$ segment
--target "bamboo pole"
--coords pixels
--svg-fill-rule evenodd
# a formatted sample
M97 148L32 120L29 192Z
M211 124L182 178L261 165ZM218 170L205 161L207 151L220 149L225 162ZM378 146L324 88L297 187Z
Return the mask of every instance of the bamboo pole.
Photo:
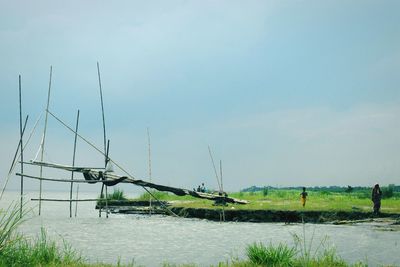
M105 188L105 194L106 194L105 198L106 208L106 218L108 218L108 198L107 191L107 187L103 182L102 186L100 196L101 201L103 198L103 192ZM108 158L109 146L109 139L108 142L105 157L106 158L105 165L105 170L107 167ZM101 206L99 209L99 217L101 217Z
M12 165L11 166L8 174L4 184L0 195L0 200L2 199L4 192L8 183L9 179L11 176L11 174L15 167L17 163L16 160L16 158L20 157L20 153L19 155L17 155L13 161ZM33 129L30 134L23 148L24 150L25 148L29 142L36 127L43 113L39 116L39 117L34 126ZM20 141L18 141L18 146L17 151L19 150L20 146ZM24 132L23 130L23 134L24 136Z
M106 217L107 219L109 214L108 201L108 194L107 189L108 191L108 186L106 185L103 183L103 187L105 185L105 190L106 200L105 198L106 206ZM109 148L110 140L108 140L107 145L106 154L105 169L107 168L108 158L109 152Z
M74 168L75 164L76 148L77 140L77 136L79 121L79 117L80 113L79 108L77 112L76 126L75 131L74 145L73 156L72 165ZM72 216L72 195L73 185L73 181L71 181L70 188L70 219ZM71 180L74 180L74 171L72 171L71 174Z
M223 189L222 170L222 160L220 160L220 171L221 187L221 192L222 190L221 194L225 194ZM222 207L222 218L224 222L225 220L225 211L224 213L225 202L221 203L223 204Z
M78 201L76 201L75 210L75 217L77 217L77 211L78 205ZM78 200L79 187L79 183L77 186L76 196L76 200Z
M18 143L17 149L14 155L13 160L8 173L10 174L11 173L13 168L18 155L19 149L20 151L21 144L20 140ZM24 125L22 131L22 136L24 135L26 128L27 123L29 116L28 114L25 119Z
M104 106L101 81L100 71L99 62L97 62L98 81L99 85L100 95L101 105L102 113L103 133L104 150L105 158L105 169L108 161L106 144L106 128L105 123ZM105 185L103 184L101 189L100 198L102 199L104 187ZM106 203L107 201L107 185L105 190L106 192ZM101 207L99 210L99 217L101 217ZM106 212L106 217L108 217L108 209Z
M21 173L23 173L23 136L22 117L22 102L21 83L21 75L19 75L19 105L20 125L20 142L21 152L20 156L21 160ZM23 176L21 176L20 179L20 218L22 218L22 214L23 198Z
M220 160L220 180L222 181L220 181L222 193L224 193L223 185L222 170L222 160Z
M151 147L150 136L149 129L147 126L148 147L148 153L149 175L149 181L152 182L152 177L151 160ZM149 196L149 212L150 216L152 212L152 198L150 194Z
M52 79L52 66L50 66L50 75L49 82L48 93L46 109L45 120L45 124L44 128L43 137L41 145L41 163L43 160L44 152L44 148L46 136L47 126L48 116L48 112L50 100L51 85ZM39 198L40 200L42 196L42 181L40 181ZM41 201L39 201L39 215L41 215ZM44 168L40 167L40 174L41 178L43 174L43 169Z
M223 190L221 189L221 185L219 181L219 179L216 168L212 154L210 146L208 146L209 153L212 163L215 174L219 188L219 191Z
M98 199L76 199L72 200L68 199L48 199L44 198L40 199L36 198L32 198L31 201L46 201L63 202L71 202L69 201L76 202L89 202L98 201Z
M98 79L100 92L101 103L102 113L103 128L104 146L104 150L106 154L106 131L105 120L104 111L103 96L102 91L101 78L100 73L99 62L97 62Z
M3 188L0 195L0 201L2 198L3 194L8 182L10 176L14 168L16 163L15 163L18 156L19 156L18 153L20 149L21 145L21 137L20 140L19 139L17 149L16 151L11 165L6 179L5 180ZM25 120L22 132L22 136L24 135L27 123L29 116L27 115Z
M45 181L63 182L68 183L74 182L75 183L86 183L90 184L97 183L102 183L105 181L99 180L92 180L74 179L75 180L67 179L63 179L47 178L34 176L26 174L16 173L17 176L24 176L24 178L28 178L33 179ZM131 183L128 181L122 181L119 183Z

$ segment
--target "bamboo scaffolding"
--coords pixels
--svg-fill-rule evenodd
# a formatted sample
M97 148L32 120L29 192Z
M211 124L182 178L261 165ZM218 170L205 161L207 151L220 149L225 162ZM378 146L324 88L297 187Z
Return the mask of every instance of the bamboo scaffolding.
M79 121L79 116L80 112L78 108L77 115L75 132L74 143L73 157L72 164L73 168L75 165L76 148L77 140L77 136ZM72 171L71 174L71 178L70 193L70 219L72 216L72 195L73 185L74 175L74 171Z
M51 84L52 80L52 66L50 66L50 73L49 82L48 93L46 109L45 120L45 124L44 128L43 137L41 145L41 161L43 161L44 151L45 142L46 136L47 127L48 115L49 106L50 102ZM42 195L42 182L40 179L39 192L39 199L41 199ZM39 215L41 215L41 201L39 201ZM43 173L42 166L40 169L40 175L42 178Z
M129 183L141 186L150 194L150 215L152 198L159 202L164 209L172 215L177 216L148 190L146 187L154 188L163 191L170 191L179 195L187 194L208 199L213 199L218 196L196 192L184 189L170 187L151 183L152 176L151 169L151 149L149 128L147 128L149 156L149 173L150 183L145 181L136 179L123 168L109 157L109 139L106 146L106 133L104 109L99 63L97 61L97 67L101 102L103 126L104 144L104 153L90 142L78 134L79 114L78 110L76 126L74 130L49 111L52 79L52 66L50 66L50 74L44 127L42 139L39 150L36 155L35 160L41 151L40 163L43 163L44 151L45 147L48 119L49 114L71 131L75 133L71 175L71 179L55 179L43 177L43 167L49 167L56 164L35 164L40 166L40 177L24 174L24 164L23 151L25 147L23 144L23 137L26 128L28 115L22 128L22 112L21 81L21 75L19 75L19 95L20 117L20 141L16 153L17 156L19 148L21 151L20 156L21 172L16 175L21 177L21 205L20 212L22 217L23 187L23 182L25 177L40 180L39 198L33 198L32 201L39 201L39 215L41 215L41 201L61 201L70 203L70 217L72 217L72 202L76 202L75 217L77 216L77 203L83 201L96 201L99 199L78 199L79 183L102 183L102 191L105 186L106 200L106 213L107 219L109 214L108 205L107 188L120 182L125 183ZM78 137L82 139L105 157L104 177L99 180L92 180L74 179L74 171L83 172L86 178L87 171L93 174L100 175L103 171L95 171L95 169L104 169L102 168L87 168L75 169L76 144ZM70 192L69 199L56 199L42 198L42 181L66 182L70 183ZM114 163L118 168L124 172L127 176L120 176L107 173L106 169L109 162ZM73 183L78 183L76 195L76 200L72 199ZM14 158L12 166L16 164ZM98 216L101 216L101 208ZM35 125L36 127L38 120Z
M108 156L108 161L111 162L130 178L125 181L140 186L154 198L164 208L170 213L177 217L179 216L175 214L170 210L156 197L148 190L145 186L159 190L160 190L157 185L142 181L143 180L138 180L125 169L120 165L109 157ZM184 194L207 199L214 200L219 199L222 197L209 194L196 192L189 190L183 189L179 189L180 193L178 194L180 195ZM103 152L91 142L77 132L77 136L86 143L93 148L99 153L105 156L107 155ZM69 126L54 114L48 110L48 113L61 124L69 130L74 133L76 132ZM240 200L232 198L223 197L229 202L233 201L233 202L247 205L248 201ZM57 168L57 165L50 164L45 164L49 167L53 167ZM173 190L178 189L173 187L161 186L165 188L169 188ZM43 163L37 162L30 164L40 165ZM67 166L58 165L62 167L69 167ZM112 176L114 175L108 174L106 176Z

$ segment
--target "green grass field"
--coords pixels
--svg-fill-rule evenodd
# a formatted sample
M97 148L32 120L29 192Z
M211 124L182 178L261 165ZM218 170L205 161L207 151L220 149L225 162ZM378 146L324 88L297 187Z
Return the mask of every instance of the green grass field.
M245 192L229 193L230 198L231 197L247 200L251 203L245 205L235 204L229 204L227 208L236 209L250 209L257 210L261 209L270 210L302 210L325 211L362 211L367 212L372 211L373 204L368 191L363 191L350 193L342 192L316 191L308 191L307 203L303 208L300 199L300 191L296 190L270 189L266 195L264 191L250 192ZM173 206L197 208L211 208L209 209L220 208L217 206L213 206L214 202L209 200L195 198L190 196L184 196L182 197L171 194L160 192L153 192L158 199L171 202ZM382 199L381 212L394 213L400 213L400 194L396 193L390 198L386 198ZM147 193L142 195L139 199L144 200L150 199Z

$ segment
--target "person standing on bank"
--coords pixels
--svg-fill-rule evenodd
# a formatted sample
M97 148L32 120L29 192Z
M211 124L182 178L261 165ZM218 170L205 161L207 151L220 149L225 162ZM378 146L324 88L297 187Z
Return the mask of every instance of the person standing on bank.
M301 202L303 207L305 207L306 201L306 197L307 199L308 193L306 192L306 188L304 187L303 186L303 191L304 192L300 193L301 197Z
M379 184L375 184L374 188L372 190L371 199L373 202L374 203L373 210L375 214L379 214L381 205L382 192L379 186Z

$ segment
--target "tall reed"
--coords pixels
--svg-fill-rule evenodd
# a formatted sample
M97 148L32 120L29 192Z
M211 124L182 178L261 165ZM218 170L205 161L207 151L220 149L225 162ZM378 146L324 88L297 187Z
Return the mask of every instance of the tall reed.
M49 241L45 230L42 227L40 235L35 240L31 241L16 232L17 228L24 220L29 210L25 208L25 203L23 206L22 213L20 213L20 207L19 202L15 204L11 204L6 210L0 210L0 266L54 266L81 265L85 263L82 257L65 242L63 240L64 248L59 248L54 241Z
M0 212L0 252L6 247L16 241L16 238L13 239L12 236L17 227L22 223L27 212L28 211L24 208L25 204L24 202L21 214L20 205L18 201L17 203L13 203L5 210L1 209Z

